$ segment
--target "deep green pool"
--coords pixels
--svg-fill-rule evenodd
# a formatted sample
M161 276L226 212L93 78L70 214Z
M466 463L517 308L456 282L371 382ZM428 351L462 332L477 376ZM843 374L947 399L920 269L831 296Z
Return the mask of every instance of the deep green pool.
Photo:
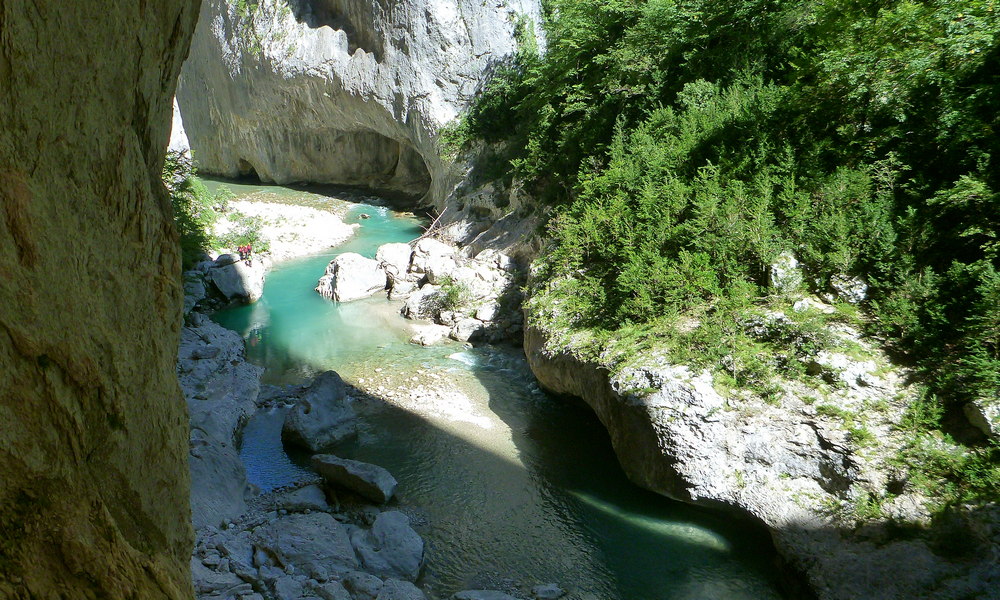
M459 589L554 582L573 592L572 598L596 600L761 600L777 598L773 548L765 535L715 515L668 500L630 485L619 467L606 434L590 410L575 402L553 398L539 390L522 355L516 349L468 348L456 343L427 349L408 344L410 324L398 315L399 304L376 298L338 305L322 299L312 288L335 253L282 263L269 273L262 300L255 305L221 311L212 318L245 336L250 360L267 368L265 382L297 383L321 370L335 369L353 384L376 377L422 389L446 390L445 399L419 394L363 407L364 425L359 439L339 451L347 457L373 462L388 468L401 483L394 503L414 517L415 526L428 543L427 564L420 584L434 597L445 598ZM279 444L281 413L259 414L245 430L242 454L251 480L265 491L308 475L301 457L287 457ZM369 201L351 207L345 220L362 224L357 235L337 250L373 255L379 244L410 240L421 233L417 220L400 216ZM238 195L256 188L240 186Z

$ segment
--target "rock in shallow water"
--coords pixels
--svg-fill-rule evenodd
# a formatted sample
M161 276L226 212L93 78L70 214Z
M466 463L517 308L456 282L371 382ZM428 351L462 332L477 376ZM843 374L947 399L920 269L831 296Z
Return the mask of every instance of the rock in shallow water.
M557 585L553 583L548 584L539 585L532 588L532 594L536 600L555 600L563 596L567 593Z
M376 465L342 458L332 455L317 455L312 457L312 466L328 483L351 490L366 498L378 503L386 503L393 495L397 485L395 478L385 469Z
M356 433L356 415L347 397L346 386L341 377L335 371L328 371L317 376L298 401L288 413L282 428L283 442L303 447L313 452L321 452Z
M241 261L238 256L230 254L224 254L217 259L214 266L208 271L206 278L211 281L222 295L228 300L239 300L249 304L257 301L262 296L266 266L262 259L256 258L249 261Z
M316 291L326 298L339 302L344 302L368 297L387 288L387 275L385 269L378 261L366 258L357 253L344 253L330 262L325 273L319 280Z

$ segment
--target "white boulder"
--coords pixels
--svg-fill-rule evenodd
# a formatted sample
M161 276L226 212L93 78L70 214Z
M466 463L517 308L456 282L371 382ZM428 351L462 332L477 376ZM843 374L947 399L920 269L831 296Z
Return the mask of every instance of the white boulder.
M366 258L356 253L344 253L331 261L315 289L324 297L339 302L344 302L364 298L386 289L387 283L386 271L378 261Z

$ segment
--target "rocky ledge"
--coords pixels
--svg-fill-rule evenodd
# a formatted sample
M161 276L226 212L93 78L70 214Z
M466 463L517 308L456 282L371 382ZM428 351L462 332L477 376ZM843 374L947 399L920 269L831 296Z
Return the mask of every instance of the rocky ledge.
M839 353L819 353L814 372L832 383L818 400L808 388L788 381L780 397L767 399L718 389L712 375L672 363L664 356L648 354L612 370L608 361L582 357L560 332L533 327L525 331L525 352L540 383L550 391L584 398L607 428L622 466L633 482L666 496L702 506L726 509L764 524L770 530L777 551L808 586L794 592L795 597L814 594L823 600L943 598L1000 598L1000 510L954 510L943 516L932 517L925 498L906 484L906 467L893 460L902 441L898 426L908 395L901 372L877 361L861 360ZM839 331L874 356L879 355L847 327ZM774 313L762 325L782 319ZM811 300L803 306L823 306ZM854 418L864 413L864 423Z

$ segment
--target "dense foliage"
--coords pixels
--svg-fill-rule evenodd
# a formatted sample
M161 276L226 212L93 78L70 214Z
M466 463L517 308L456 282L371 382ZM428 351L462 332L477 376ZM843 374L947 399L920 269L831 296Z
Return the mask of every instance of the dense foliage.
M213 193L194 173L187 160L177 154L168 154L163 173L163 179L168 188L181 247L183 268L188 269L202 259L206 251L226 248L232 250L251 243L256 253L265 253L269 251L269 241L262 235L262 223L260 217L251 217L229 210L229 202L234 196L227 187L221 187ZM224 217L230 221L230 226L224 234L216 235L215 231L217 222Z
M834 276L859 276L868 283L870 326L898 356L918 367L936 410L927 428L940 427L943 416L974 399L1000 403L1000 92L1000 25L995 0L835 0L818 4L778 0L548 0L546 10L548 46L543 57L529 45L500 72L462 124L462 133L501 146L509 177L523 180L550 208L552 249L541 262L538 293L554 297L574 328L616 332L650 323L695 317L718 325L767 295L767 267L782 251L791 251L803 262L811 292L828 292ZM976 475L958 482L954 499L1000 495L996 450L984 447L969 454Z

